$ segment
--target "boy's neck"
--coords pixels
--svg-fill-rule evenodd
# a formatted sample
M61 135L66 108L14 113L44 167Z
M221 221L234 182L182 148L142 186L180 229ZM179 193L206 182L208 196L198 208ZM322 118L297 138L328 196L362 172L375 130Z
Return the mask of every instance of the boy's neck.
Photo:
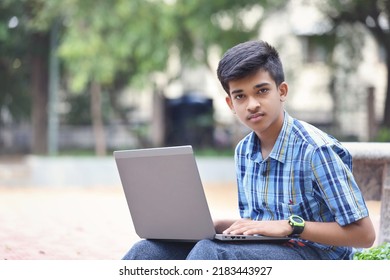
M266 138L264 141L263 139L259 137L261 145L261 150L262 158L265 159L268 157L272 150L276 141L277 137L276 138L271 140L272 139Z
M275 123L275 124L273 128L264 132L260 133L256 133L256 134L260 141L261 149L261 153L264 160L268 157L272 150L283 126L284 118L284 114L283 112L279 122Z

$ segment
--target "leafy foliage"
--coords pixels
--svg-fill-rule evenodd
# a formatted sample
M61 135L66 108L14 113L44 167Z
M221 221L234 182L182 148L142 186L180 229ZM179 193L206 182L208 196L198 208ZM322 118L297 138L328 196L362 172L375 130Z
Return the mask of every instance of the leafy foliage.
M376 142L390 142L390 129L386 127L381 127L383 128L380 128L375 139L373 140Z
M83 91L90 80L95 80L104 85L109 85L113 83L118 72L127 72L129 83L140 77L146 77L152 72L165 70L170 53L173 47L178 51L182 63L207 63L207 57L210 46L220 46L223 50L238 42L250 39L257 34L259 25L262 19L261 14L257 16L253 24L249 27L245 23L247 19L245 12L254 7L269 6L268 1L262 1L248 0L239 2L235 1L172 1L116 0L112 1L98 0L65 0L59 3L63 8L62 18L66 24L59 52L66 64L72 77L71 86L76 91ZM224 25L223 21L230 23ZM274 5L280 1L274 1Z
M390 260L390 243L386 242L378 246L367 249L363 249L362 251L355 253L354 257L352 258L355 260Z
M26 38L28 38L28 31L23 26L23 17L24 11L23 7L12 2L6 1L0 4L0 92L0 108L5 108L15 121L28 118L30 113L30 105L31 99L28 93L28 82L30 68L27 55L28 47L26 43Z
M121 110L118 99L118 93L127 86L142 85L151 87L154 83L151 74L165 71L173 52L180 63L179 69L168 78L171 81L181 76L182 68L196 64L208 65L209 51L217 49L223 51L235 44L255 37L267 9L285 4L283 0L245 0L241 1L229 0L169 1L161 0L22 0L1 0L0 5L0 46L4 41L7 48L0 55L0 74L2 85L9 80L16 89L0 89L1 94L7 90L7 95L0 95L0 108L4 106L8 108L21 106L17 98L34 96L31 92L31 83L34 66L23 59L34 51L40 51L48 57L48 41L46 46L35 48L27 38L43 36L47 39L54 26L59 25L58 35L60 39L58 52L61 68L61 87L66 92L83 94L94 85L104 94L108 93L115 110ZM47 82L42 76L38 82L35 76L35 84L40 84L40 89L33 91L45 95L47 90ZM11 16L16 16L19 22L17 33L10 29L8 23ZM7 60L2 59L20 47L20 60ZM9 78L14 71L12 61L21 61L24 73L18 70L14 77ZM28 107L33 104L33 111L45 112L43 103L39 109L31 99L22 102ZM34 123L47 124L44 112L41 119ZM44 138L47 133L43 130L34 134ZM18 35L10 40L12 32ZM27 116L30 111L23 109ZM91 118L96 119L98 114ZM20 87L25 84L25 88Z

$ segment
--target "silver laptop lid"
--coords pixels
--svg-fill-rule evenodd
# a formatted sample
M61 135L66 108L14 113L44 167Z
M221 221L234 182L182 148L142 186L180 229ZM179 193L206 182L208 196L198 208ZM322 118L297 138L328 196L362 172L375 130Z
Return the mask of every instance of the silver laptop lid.
M184 241L192 241L204 239L213 239L215 231L191 145L159 148L119 151L115 151L114 155L122 184L136 233L142 238L149 239L160 239Z

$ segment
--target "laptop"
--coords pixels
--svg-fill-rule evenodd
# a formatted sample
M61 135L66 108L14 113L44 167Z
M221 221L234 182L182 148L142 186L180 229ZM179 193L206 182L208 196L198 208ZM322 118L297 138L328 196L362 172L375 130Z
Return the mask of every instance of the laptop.
M181 146L117 151L113 153L136 234L143 239L153 239L171 241L193 242L203 239L216 239L224 241L286 241L290 238L271 237L256 235L244 235L216 234L209 208L200 177L192 147L191 145Z

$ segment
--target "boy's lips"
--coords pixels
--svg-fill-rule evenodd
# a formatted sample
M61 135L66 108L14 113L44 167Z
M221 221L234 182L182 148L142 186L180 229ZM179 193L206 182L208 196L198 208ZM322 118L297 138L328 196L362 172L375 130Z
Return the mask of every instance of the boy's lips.
M261 112L257 112L259 113L254 113L247 116L247 119L250 120L256 120L261 118L264 117L265 113Z

